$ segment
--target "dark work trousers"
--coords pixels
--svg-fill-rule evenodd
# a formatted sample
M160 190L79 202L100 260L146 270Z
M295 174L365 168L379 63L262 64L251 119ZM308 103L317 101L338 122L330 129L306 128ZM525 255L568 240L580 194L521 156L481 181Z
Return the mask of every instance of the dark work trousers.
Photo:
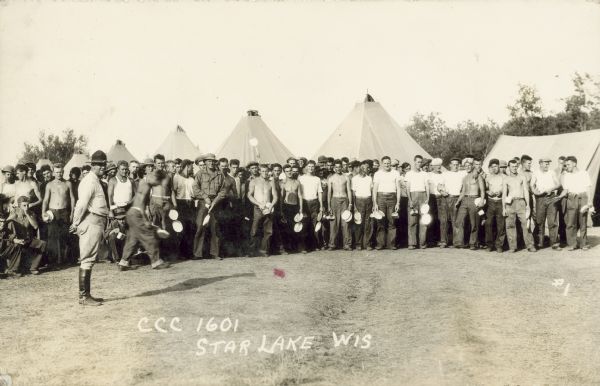
M534 243L533 238L530 230L527 226L526 209L526 203L524 198L513 198L511 204L507 206L506 210L507 214L506 223L506 232L510 250L518 250L516 220L518 219L521 225L521 231L523 240L526 248L534 248Z
M123 249L126 242L126 237L122 239L118 238L116 233L109 233L107 237L107 242L113 262L117 262L121 259Z
M355 224L354 232L355 236L355 247L365 249L371 246L371 240L373 233L373 227L371 215L373 206L371 197L355 197L355 212L359 212L363 223L359 224Z
M400 201L400 206L398 214L399 216L396 221L397 237L397 247L404 247L408 246L408 196L401 196Z
M285 221L280 224L280 229L282 236L284 248L287 252L299 251L301 252L305 250L304 240L306 238L304 233L307 227L307 221L303 221L303 230L300 232L295 232L293 228L295 224L294 218L299 212L299 205L295 205L283 203L282 206L282 217Z
M159 246L162 256L177 257L178 253L176 248L177 244L176 244L172 229L172 221L168 216L168 212L173 208L171 200L151 197L148 207L151 223L169 232L170 233L170 237L166 239L159 239Z
M470 230L469 245L472 247L476 247L478 240L478 231L479 217L478 213L479 209L476 206L474 201L477 197L464 196L458 209L454 229L454 246L461 247L464 245L465 226L465 220L467 216L470 224Z
M195 209L194 201L190 199L177 199L177 204L178 218L177 220L181 222L183 229L180 233L173 231L173 242L174 250L178 252L180 257L191 258L193 255L193 246L195 231L196 207Z
M569 247L577 247L578 243L577 237L578 231L580 236L579 245L580 248L588 245L587 238L587 219L589 211L582 213L580 211L581 207L587 205L588 201L587 193L576 194L568 193L566 202L567 200L565 219L566 227L567 243Z
M381 211L385 214L381 220L377 220L377 249L388 248L392 248L396 247L396 226L395 219L392 215L397 201L396 193L377 193L376 201L379 209Z
M408 213L409 218L409 222L408 245L417 247L417 243L421 246L425 246L426 244L427 225L420 224L421 213L420 212L420 207L424 204L428 204L429 198L426 194L426 192L409 192L412 202L413 208L417 210L419 214L413 215ZM418 241L417 238L417 233L418 235ZM407 209L410 211L410 208Z
M555 246L559 245L558 236L558 203L556 200L556 195L552 194L548 195L545 194L536 196L536 222L538 234L537 239L538 245L541 249L544 245L545 225L547 221L549 233L550 246Z
M70 210L66 208L62 209L50 209L54 215L54 220L47 224L48 237L47 242L47 251L50 262L60 264L65 263L68 259L66 254L68 249L69 239Z
M284 225L282 222L282 216L280 211L276 210L271 214L272 224L272 234L270 244L270 252L274 252L285 253L284 231L285 233Z
M211 212L209 221L204 227L203 224L204 219L208 213L208 210L203 199L200 199L198 203L198 210L196 220L196 231L194 239L194 257L199 258L205 257L203 253L205 242L208 242L210 246L210 255L214 257L220 256L221 240L221 236L217 230L218 223L216 217L218 217L218 208L215 206ZM214 200L213 196L210 200Z
M433 245L440 244L440 218L439 203L441 200L441 195L430 194L429 197L428 203L430 207L431 223L427 227L426 231L427 233L426 240L428 244Z
M337 243L336 242L340 229L342 230L343 246L345 248L351 248L352 238L349 229L349 223L343 220L341 217L342 212L348 209L349 201L347 197L332 197L331 202L331 210L335 219L330 221L330 231L329 248L335 248Z
M562 198L557 204L557 208L559 212L558 215L558 236L560 244L565 245L567 244L566 225L566 214L567 198Z
M454 206L457 200L457 196L436 196L437 207L440 227L440 244L446 246L450 244L450 238L447 236L451 235L451 230L452 228L447 225L454 223L456 210Z
M261 253L268 254L270 249L270 243L273 231L272 214L264 214L256 205L254 208L252 225L250 237L251 237L251 249L253 253L259 252Z
M506 235L505 220L503 213L503 206L502 199L496 199L488 198L487 203L486 220L485 224L486 232L486 244L488 248L495 248L499 251L503 250ZM494 233L494 224L496 228L496 233Z
M28 270L34 271L38 270L39 267L42 260L42 256L46 251L46 242L39 239L35 238L30 240L23 250L24 254L27 259L25 270L30 269Z
M303 200L303 210L307 218L306 219L308 223L306 228L303 232L305 237L305 247L312 249L321 249L324 245L323 233L321 229L319 232L315 232L315 227L317 223L317 218L319 213L320 207L318 199L312 200ZM323 224L327 221L323 221L322 226Z
M127 211L126 218L128 226L127 236L121 259L119 264L123 266L130 266L129 260L134 252L137 245L140 244L150 258L152 267L162 264L163 262L160 258L159 244L156 234L156 228L151 223L147 221L142 211L139 208L133 207Z

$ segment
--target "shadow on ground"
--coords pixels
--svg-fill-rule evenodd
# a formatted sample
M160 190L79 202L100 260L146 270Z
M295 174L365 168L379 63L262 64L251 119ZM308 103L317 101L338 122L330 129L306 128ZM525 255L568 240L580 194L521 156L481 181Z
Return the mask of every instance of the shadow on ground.
M104 302L111 301L128 299L132 298L152 296L170 292L175 292L191 290L220 281L230 279L241 277L256 277L255 273L242 273L228 276L219 276L207 278L197 278L189 279L174 285L160 289L144 292L133 296L105 299Z

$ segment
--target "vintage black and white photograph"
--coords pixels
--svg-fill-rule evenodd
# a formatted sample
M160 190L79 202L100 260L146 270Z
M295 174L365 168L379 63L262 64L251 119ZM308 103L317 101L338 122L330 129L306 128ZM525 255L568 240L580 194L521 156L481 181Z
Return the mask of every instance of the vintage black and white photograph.
M600 1L254 1L134 0L0 0L0 386L35 385L216 385L231 386L350 385L600 385L600 85Z

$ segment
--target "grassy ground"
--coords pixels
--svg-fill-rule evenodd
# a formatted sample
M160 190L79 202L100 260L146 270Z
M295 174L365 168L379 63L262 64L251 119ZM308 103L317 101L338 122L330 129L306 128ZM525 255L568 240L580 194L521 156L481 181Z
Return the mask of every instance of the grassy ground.
M11 375L15 385L199 385L278 385L311 384L327 385L470 384L600 384L600 310L598 304L600 285L600 245L587 252L496 253L433 249L418 251L345 252L341 251L272 257L180 262L168 270L152 271L146 266L130 272L119 272L107 262L94 268L92 293L108 299L102 307L80 307L77 303L77 268L71 268L41 275L0 281L1 316L0 321L0 369ZM314 336L311 349L257 352L264 334L270 345L281 335L287 338ZM212 316L219 322L228 317L238 320L237 332L196 331L200 317L205 321ZM152 327L156 319L165 316L167 328L172 317L179 317L181 332L139 332L138 323L144 316L150 320L141 327ZM210 352L200 356L196 343L202 337L209 342L234 341L236 353ZM355 348L354 335L348 347L334 347L332 334L356 333L361 337ZM239 352L240 342L250 340L247 356ZM362 339L367 333L372 337L368 349ZM285 271L284 279L274 274L274 268ZM600 243L596 227L592 243Z

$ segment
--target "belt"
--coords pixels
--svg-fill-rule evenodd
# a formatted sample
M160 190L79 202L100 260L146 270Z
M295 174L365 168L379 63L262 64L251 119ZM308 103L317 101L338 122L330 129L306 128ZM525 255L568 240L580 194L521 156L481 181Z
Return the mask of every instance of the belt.
M377 192L378 196L379 194L382 195L396 195L396 192Z
M448 195L449 198L457 198L460 196L458 195Z
M471 198L478 198L481 196L477 195L468 195L464 197Z
M171 197L169 196L165 196L155 195L151 195L152 199L153 198L169 199Z
M359 199L371 199L371 196L368 196L362 197L357 196L354 198Z
M304 201L309 202L319 201L318 200L317 198L313 199L304 199Z
M104 215L89 211L90 214L100 217L105 218L109 217L107 216L109 215Z
M489 200L494 202L498 202L502 201L502 199L500 196L499 198L493 197L488 197Z

